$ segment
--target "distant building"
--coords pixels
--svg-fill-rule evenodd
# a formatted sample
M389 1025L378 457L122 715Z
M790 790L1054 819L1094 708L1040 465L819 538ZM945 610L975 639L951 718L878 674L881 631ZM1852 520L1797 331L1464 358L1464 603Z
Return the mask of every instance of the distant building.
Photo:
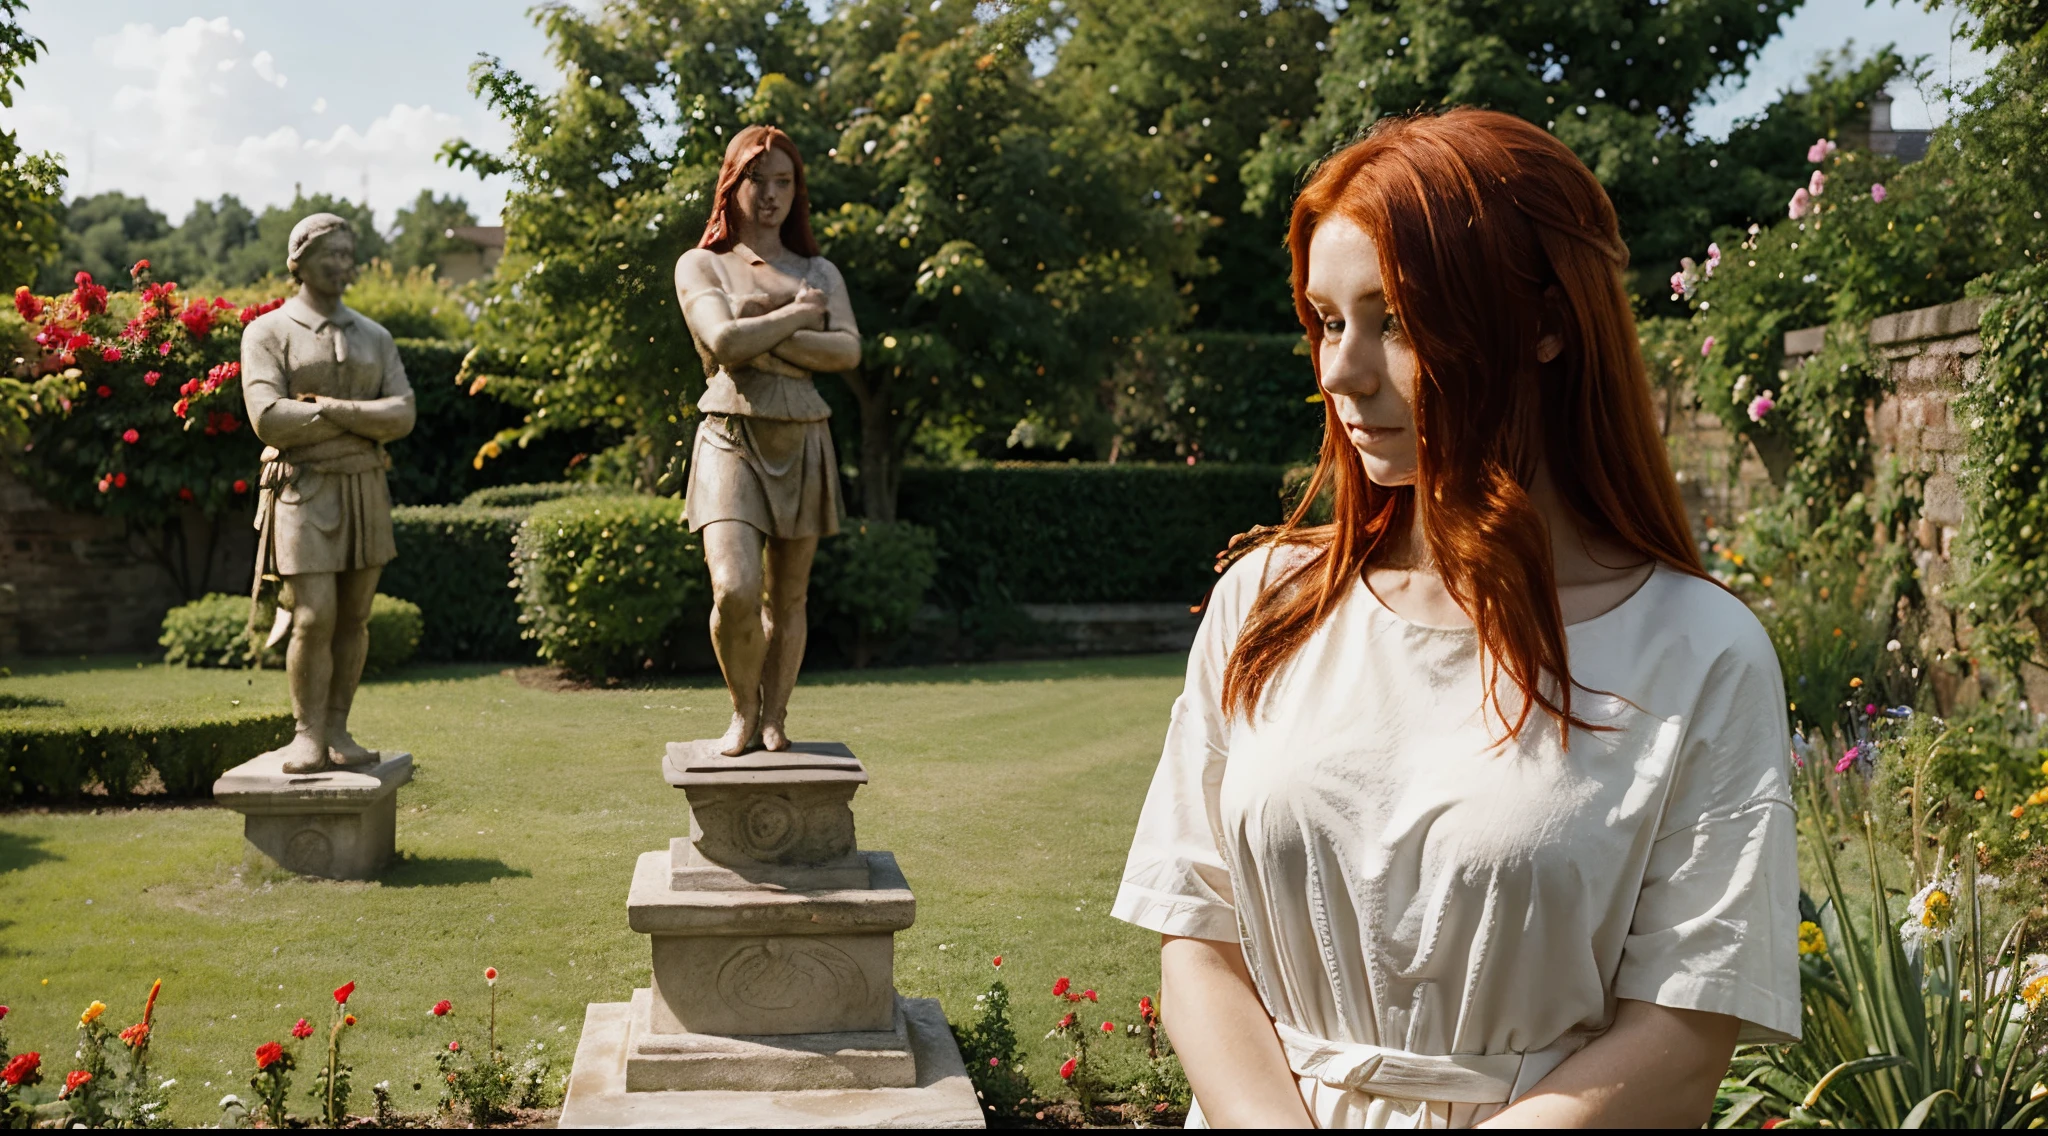
M1924 157L1927 152L1931 130L1895 130L1892 125L1892 112L1893 99L1885 91L1880 91L1870 102L1869 148L1873 153L1895 157L1902 163L1911 163Z
M440 275L454 284L461 284L493 274L502 256L506 242L504 226L462 226L445 230L445 237L459 244L461 248L445 252L438 267Z

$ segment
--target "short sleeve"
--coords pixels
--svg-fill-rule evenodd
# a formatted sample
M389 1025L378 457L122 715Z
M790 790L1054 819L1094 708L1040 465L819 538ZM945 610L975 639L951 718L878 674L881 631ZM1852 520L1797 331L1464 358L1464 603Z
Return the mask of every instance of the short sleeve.
M1224 716L1221 697L1224 670L1242 622L1258 592L1268 553L1261 549L1240 559L1216 586L1191 649L1184 690L1174 704L1162 755L1145 801L1112 913L1115 918L1167 935L1235 942L1240 937L1229 870L1222 851L1219 794L1228 752L1229 725Z
M1782 678L1768 639L1745 611L1746 633L1710 667L1699 697L1637 899L1613 991L1619 997L1740 1018L1742 1043L1796 1042L1801 1033L1800 983L1797 959L1798 891L1795 821L1789 786L1790 745Z
M402 355L396 347L395 340L389 333L380 327L379 332L383 357L383 377L381 397L390 398L395 397L412 398L414 393L404 366Z
M255 434L266 445L282 449L330 438L334 432L322 419L314 404L292 400L281 339L286 334L280 321L290 318L274 311L256 319L244 332L241 348L241 379L246 413Z

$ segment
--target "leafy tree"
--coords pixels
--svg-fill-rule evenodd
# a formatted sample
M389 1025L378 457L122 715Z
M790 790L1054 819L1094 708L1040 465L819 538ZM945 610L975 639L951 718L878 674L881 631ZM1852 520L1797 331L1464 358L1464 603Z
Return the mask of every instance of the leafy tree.
M233 195L223 195L214 202L196 201L184 220L164 243L159 274L167 278L176 276L194 280L226 276L227 267L240 251L258 241L257 215ZM282 271L281 258L273 270Z
M1758 52L1800 0L1589 0L1564 7L1499 0L1372 0L1349 4L1330 33L1330 55L1319 80L1320 107L1300 125L1277 123L1244 173L1255 207L1278 208L1286 203L1278 188L1292 186L1313 163L1384 115L1462 104L1496 108L1546 126L1585 161L1613 198L1640 273L1638 291L1648 296L1656 279L1714 225L1749 221L1755 194L1739 192L1744 181L1728 147L1692 135L1692 112L1712 83L1744 76Z
M1296 332L1285 247L1286 216L1279 209L1247 214L1242 170L1269 129L1291 129L1317 109L1316 85L1332 28L1321 3L1306 0L1248 3L1243 0L1072 0L1063 11L1063 27L1070 33L1047 80L1061 113L1131 165L1199 237L1201 261L1181 284L1190 301L1189 324L1198 329ZM1282 184L1267 191L1285 194L1292 186Z
M44 262L57 251L59 238L56 214L61 205L59 186L65 172L56 155L23 153L13 130L0 130L0 282L11 288L31 282ZM19 17L27 8L26 0L0 0L0 106L13 107L13 90L21 84L20 71L38 58L46 44L20 27Z
M818 22L795 0L637 0L590 15L559 7L539 13L568 81L547 97L491 60L476 69L475 85L510 122L515 144L505 155L451 143L449 160L482 173L511 173L507 256L480 326L486 350L477 378L534 408L528 423L496 444L524 442L547 430L598 423L631 428L641 483L673 492L703 375L673 302L672 264L700 234L726 137L745 123L773 122L790 133L807 155L814 226L827 254L845 273L866 340L862 366L827 396L851 403L858 432L845 449L859 460L860 503L871 519L893 520L897 475L922 426L935 423L977 435L1034 419L1067 431L1088 426L1099 372L1113 343L1174 316L1173 274L1193 266L1169 212L1082 130L1063 124L1024 50L1052 29L1044 9L943 0L936 4L845 1Z
M141 198L111 191L90 197L81 197L60 208L61 224L60 250L55 260L46 263L34 282L37 290L49 295L70 289L79 270L90 272L98 284L117 290L131 287L130 270L137 260L154 255L154 247L172 230L166 218Z
M469 246L448 236L448 231L453 228L475 226L478 222L465 200L454 195L439 197L430 190L422 189L411 206L400 208L396 214L389 254L393 266L400 271L440 265L450 253L466 250Z

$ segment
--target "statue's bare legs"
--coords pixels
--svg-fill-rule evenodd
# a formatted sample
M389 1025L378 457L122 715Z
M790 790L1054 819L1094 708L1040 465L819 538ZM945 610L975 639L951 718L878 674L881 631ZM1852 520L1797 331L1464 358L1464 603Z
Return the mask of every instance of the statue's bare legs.
M347 720L366 656L369 612L381 569L371 568L338 573L297 574L287 578L293 598L291 638L287 649L287 671L296 726L293 740L275 754L283 755L286 773L313 773L334 765L374 764L378 756L356 743L347 730Z
M733 703L733 720L720 742L720 753L738 755L758 743L772 750L784 750L788 744L784 728L788 702L803 656L807 635L805 595L817 538L789 539L770 538L744 522L727 520L709 523L701 531L714 592L710 626L712 641Z

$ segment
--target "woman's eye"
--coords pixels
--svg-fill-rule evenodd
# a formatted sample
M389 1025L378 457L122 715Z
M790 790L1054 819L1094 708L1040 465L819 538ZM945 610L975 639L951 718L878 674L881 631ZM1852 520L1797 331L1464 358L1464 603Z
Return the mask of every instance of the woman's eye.
M1346 326L1344 319L1332 317L1324 320L1325 335L1330 337L1341 336Z

